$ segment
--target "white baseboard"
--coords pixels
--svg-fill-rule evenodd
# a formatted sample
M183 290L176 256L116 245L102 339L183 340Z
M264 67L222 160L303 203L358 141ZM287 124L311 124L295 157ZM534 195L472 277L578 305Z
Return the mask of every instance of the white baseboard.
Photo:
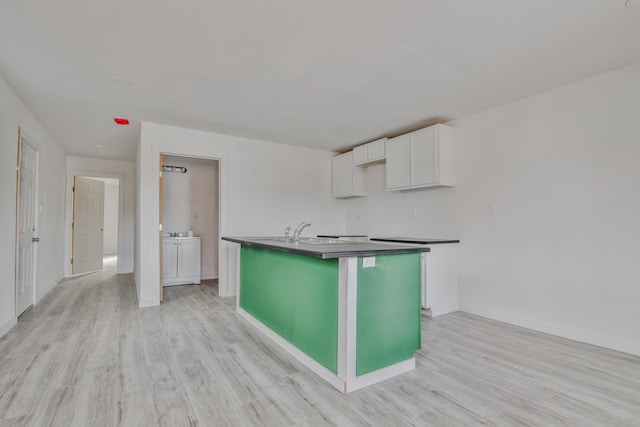
M594 335L582 332L564 328L535 320L528 319L500 312L488 310L481 308L472 306L462 305L460 311L503 322L545 333L552 335L577 341L622 352L640 356L640 342L631 342L600 335Z
M52 283L41 292L37 292L35 304L39 303L50 291L64 279L64 274L62 274L56 278Z
M345 381L339 377L334 373L300 350L242 308L237 307L237 313L282 348L288 353L339 391L345 394L388 379L398 375L415 369L415 360L413 357L409 359Z
M202 274L201 279L202 280L209 280L218 279L218 276L215 274Z
M460 311L460 308L458 304L452 304L450 305L438 307L432 307L431 310L431 317L434 317L446 314L453 312Z
M4 336L11 328L17 324L17 320L14 318L2 325L0 325L0 337Z
M333 386L340 391L344 391L344 383L331 371L306 354L272 330L242 308L238 307L237 313L282 348L288 353L300 362Z
M139 302L138 307L141 308L149 307L159 305L152 300L139 300Z
M415 369L415 358L411 358L397 363L357 377L345 384L347 394L348 393L365 387L391 378Z

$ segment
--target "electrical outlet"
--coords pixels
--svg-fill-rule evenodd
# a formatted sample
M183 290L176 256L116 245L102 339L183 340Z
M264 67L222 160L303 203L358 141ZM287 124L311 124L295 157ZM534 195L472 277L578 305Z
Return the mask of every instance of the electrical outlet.
M495 215L497 212L496 207L494 203L489 203L488 206L488 214L491 215Z
M363 257L362 260L363 264L362 268L366 268L375 267L375 256L373 257Z
M358 221L360 220L360 215L361 214L357 213L355 215L355 220Z

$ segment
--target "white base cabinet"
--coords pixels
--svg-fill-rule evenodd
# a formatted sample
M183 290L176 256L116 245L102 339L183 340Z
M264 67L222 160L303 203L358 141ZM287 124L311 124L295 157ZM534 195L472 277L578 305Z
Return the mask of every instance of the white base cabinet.
M200 284L201 280L201 237L185 237L183 238L163 238L163 273L162 282L163 286L168 286L184 284Z
M417 188L441 186L455 186L455 164L454 129L448 125L439 124L387 140L386 149L386 191L404 190Z
M422 305L423 309L430 310L430 315L434 317L459 310L458 293L458 279L459 257L460 249L458 244L453 243L449 244L441 244L427 245L431 251L422 255Z

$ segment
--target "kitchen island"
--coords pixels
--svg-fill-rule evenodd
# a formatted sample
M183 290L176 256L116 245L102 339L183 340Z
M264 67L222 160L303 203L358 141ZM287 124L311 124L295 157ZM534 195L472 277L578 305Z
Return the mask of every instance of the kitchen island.
M335 239L306 238L294 241L276 237L223 237L224 240L240 244L240 252L237 312L306 366L342 392L347 393L405 372L415 368L414 352L420 348L421 329L420 324L421 252L428 252L429 248L414 245L367 242L346 242Z

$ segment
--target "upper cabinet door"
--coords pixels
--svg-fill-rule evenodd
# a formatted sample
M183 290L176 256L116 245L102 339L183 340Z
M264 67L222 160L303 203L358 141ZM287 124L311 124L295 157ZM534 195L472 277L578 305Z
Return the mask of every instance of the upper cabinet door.
M438 124L433 126L394 138L387 142L386 166L387 174L387 187L388 191L440 186L455 186L455 149L454 145L455 139L454 129L448 125Z
M382 138L353 148L353 164L357 166L366 166L371 164L384 162L386 157L385 155L386 151L385 148L388 138Z
M359 146L353 148L353 164L356 165L364 164L368 162L368 149L367 144Z
M378 161L382 161L386 159L386 146L387 138L383 138L366 144L367 148L367 160L370 162Z
M405 134L388 140L386 146L386 184L387 190L391 190L405 188L410 186L410 174L409 170L410 156L410 134Z
M364 196L364 171L362 168L354 167L353 160L353 150L337 156L332 159L332 195L336 198L359 196Z
M438 147L436 141L436 130L435 126L417 131L411 133L410 146L410 166L409 166L411 186L423 186L434 185L438 183Z

